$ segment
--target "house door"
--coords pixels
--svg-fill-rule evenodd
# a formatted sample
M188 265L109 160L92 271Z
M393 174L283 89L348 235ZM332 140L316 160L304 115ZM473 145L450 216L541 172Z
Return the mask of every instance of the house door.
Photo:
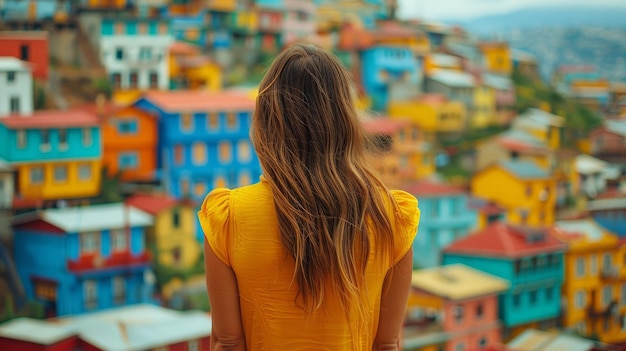
M33 279L34 289L36 299L42 302L44 309L44 316L47 318L51 318L57 316L57 282L45 279Z

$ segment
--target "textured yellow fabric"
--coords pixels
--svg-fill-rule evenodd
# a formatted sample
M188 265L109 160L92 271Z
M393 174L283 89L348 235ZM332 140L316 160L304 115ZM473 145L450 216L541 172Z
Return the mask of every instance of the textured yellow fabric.
M366 269L366 300L371 318L367 325L356 326L356 315L347 322L331 286L326 289L324 305L311 316L306 316L296 304L297 285L293 280L294 261L282 246L279 235L277 219L269 184L262 179L259 183L232 190L222 188L216 189L207 196L198 214L201 225L209 244L219 259L232 268L237 278L240 297L241 312L248 350L370 350L378 327L379 309L383 282L388 269L409 250L417 231L419 212L416 198L404 191L391 191L398 205L395 214L390 203L388 209L394 228L394 258L376 252L374 233L370 233L370 255Z

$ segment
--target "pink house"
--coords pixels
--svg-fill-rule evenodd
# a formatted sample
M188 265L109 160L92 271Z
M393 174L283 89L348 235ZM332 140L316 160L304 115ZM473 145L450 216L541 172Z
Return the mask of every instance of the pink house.
M436 345L446 351L475 350L482 350L501 344L501 325L498 319L498 294L508 289L509 285L507 281L461 264L454 264L415 271L412 278L412 287L407 314L404 341L404 349L411 350Z

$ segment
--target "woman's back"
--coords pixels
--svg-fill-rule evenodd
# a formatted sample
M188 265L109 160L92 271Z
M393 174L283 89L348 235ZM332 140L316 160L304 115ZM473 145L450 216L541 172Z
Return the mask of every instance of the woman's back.
M391 192L397 203L395 215L392 204L388 204L387 208L394 231L395 247L391 261L376 245L375 233L370 233L370 252L365 272L365 286L367 290L364 300L367 314L366 325L358 326L359 317L356 310L352 311L348 322L331 283L325 285L324 304L309 317L296 303L298 287L294 280L294 260L284 248L281 242L271 189L266 180L256 184L234 190L218 189L208 195L198 216L210 246L221 261L232 268L237 278L242 322L248 350L371 350L377 328L381 294L385 277L391 266L409 250L417 229L418 214L417 203L413 196L399 191Z

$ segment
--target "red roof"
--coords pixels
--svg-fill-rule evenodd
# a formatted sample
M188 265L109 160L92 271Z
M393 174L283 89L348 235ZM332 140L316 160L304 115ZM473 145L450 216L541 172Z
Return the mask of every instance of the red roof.
M526 142L519 140L508 138L500 138L497 143L504 148L511 151L523 152L540 153L546 153L548 152L547 148L542 148Z
M107 117L116 113L125 107L121 105L116 104L110 101L106 101L99 109L96 103L88 103L76 106L75 109L83 110L96 115L99 117ZM102 116L99 115L102 114Z
M444 103L448 100L447 99L446 95L442 94L432 93L426 93L428 94L423 94L418 97L418 101L425 103L436 104L440 104Z
M201 53L201 49L197 46L189 43L179 41L175 41L169 48L170 53L176 55L190 55L197 54Z
M163 194L138 194L132 196L125 201L129 205L137 208L152 215L156 215L161 212L172 207L183 203L183 201L177 199L167 195Z
M612 188L608 189L604 192L595 197L597 198L595 199L609 199L626 198L626 193L622 192L620 189Z
M469 201L468 208L475 209L480 212L487 215L497 215L505 213L506 209L493 202L479 199L474 199L473 201Z
M455 195L466 194L467 192L462 188L457 186L453 186L448 184L435 182L433 181L424 180L407 186L404 190L414 195L419 196L438 196Z
M466 254L490 257L500 257L517 258L544 253L560 251L565 250L566 246L548 232L549 228L534 228L519 226L515 226L500 222L494 222L488 227L480 231L454 242L443 250L447 253ZM527 240L529 234L534 232L543 233L544 236L542 240L535 241Z
M49 128L79 127L90 126L95 126L99 125L99 118L94 114L84 110L75 108L67 110L48 110L36 111L30 115L12 115L0 118L0 123L11 129L26 129Z
M388 134L386 135L397 133L402 127L406 126L410 122L407 120L401 120L386 118L375 118L361 121L361 124L367 134Z
M209 93L202 91L188 91L183 90L179 91L154 91L148 92L142 97L157 105L163 109L169 111L210 110L253 110L255 107L255 102L252 98L245 94L237 92L231 92Z

